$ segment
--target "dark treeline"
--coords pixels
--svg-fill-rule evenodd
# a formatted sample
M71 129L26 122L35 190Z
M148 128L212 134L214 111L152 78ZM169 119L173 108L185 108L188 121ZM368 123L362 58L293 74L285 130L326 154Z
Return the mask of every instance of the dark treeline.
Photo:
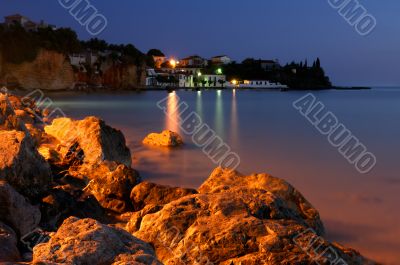
M266 70L261 67L260 60L250 59L245 60L240 64L234 63L224 66L224 72L229 80L237 79L238 80L267 80L288 85L292 89L320 89L333 87L329 79L325 74L325 72L321 66L321 63L319 58L310 65L308 65L307 61L298 63L293 62L284 66Z
M52 50L66 55L76 53L83 52L89 50L96 52L112 51L111 55L123 63L141 64L145 63L152 65L152 58L142 53L131 44L122 45L109 44L103 40L96 39L92 39L88 41L80 41L76 33L72 30L68 28L61 28L54 30L50 27L46 28L40 28L35 31L26 31L20 24L17 24L7 27L0 25L0 48L6 62L19 64L20 63L33 61L36 57L40 49Z

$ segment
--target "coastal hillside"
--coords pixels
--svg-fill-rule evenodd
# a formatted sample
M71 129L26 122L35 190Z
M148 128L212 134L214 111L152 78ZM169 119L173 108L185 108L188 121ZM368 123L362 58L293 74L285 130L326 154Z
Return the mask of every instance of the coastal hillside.
M10 88L19 88L27 90L39 89L50 90L60 90L78 88L103 87L115 89L127 89L140 87L145 84L145 74L146 65L152 63L147 57L132 45L111 45L99 40L80 41L75 32L69 29L62 29L42 28L35 31L27 31L19 25L15 25L7 27L0 25L0 85L6 86ZM80 61L76 62L77 55Z

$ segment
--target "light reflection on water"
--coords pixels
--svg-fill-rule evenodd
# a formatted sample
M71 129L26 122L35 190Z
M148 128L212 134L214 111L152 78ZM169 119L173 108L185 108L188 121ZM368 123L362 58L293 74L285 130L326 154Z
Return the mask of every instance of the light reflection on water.
M170 130L174 132L181 133L180 130L180 114L178 106L179 102L180 104L177 94L174 92L168 94L167 108L166 123L165 129Z
M369 175L360 175L302 116L292 108L292 102L305 94L305 92L296 92L284 93L272 91L181 91L169 94L166 115L157 107L156 103L167 96L165 92L82 95L59 94L50 96L70 117L81 118L90 115L100 116L108 123L124 132L134 157L134 167L138 169L145 179L167 185L192 187L197 188L216 166L190 141L190 137L184 137L187 144L182 148L174 150L152 148L141 146L141 140L149 133L169 129L179 132L178 96L189 105L190 111L196 111L208 125L218 133L241 158L240 171L246 174L257 172L267 172L287 180L300 190L320 212L331 238L353 247L378 260L396 263L400 258L398 251L400 247L400 214L397 210L400 197L400 177L398 173L398 158L400 147L400 90L390 89L364 91L323 91L314 93L378 158L378 165Z

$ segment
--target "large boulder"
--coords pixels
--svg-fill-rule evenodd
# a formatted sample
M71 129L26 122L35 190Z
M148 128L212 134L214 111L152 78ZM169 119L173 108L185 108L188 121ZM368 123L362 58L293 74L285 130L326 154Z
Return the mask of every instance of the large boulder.
M165 147L175 147L183 145L183 141L181 136L177 133L167 130L164 131L160 133L153 133L149 134L143 141L143 144L147 145Z
M0 181L0 220L6 223L10 226L22 237L36 229L38 226L41 218L41 214L39 208L31 205L27 199L14 190L14 188L5 181Z
M285 180L277 178L265 173L246 176L234 170L226 169L219 167L214 170L210 176L201 186L198 190L201 193L212 193L235 192L236 190L247 189L256 189L270 192L276 196L282 198L290 208L299 213L309 226L313 228L319 234L324 234L324 227L320 219L320 216L318 212L304 197L301 193L287 182Z
M78 121L74 121L68 118L61 118L55 119L51 125L45 127L45 132L56 140L55 147L54 149L60 154L61 162L65 160L69 163L73 162L74 158L70 156L76 156L75 159L88 164L97 164L106 161L113 161L124 164L129 167L131 166L131 154L129 149L126 145L125 138L121 131L115 129L105 124L104 120L94 117L88 117L83 120Z
M14 231L9 227L1 222L0 223L0 263L5 262L16 262L20 260L20 255L19 251L17 247L17 241L18 243L17 237Z
M116 264L145 264L162 265L158 261L151 246L148 244L132 236L124 230L111 227L100 223L92 219L80 219L72 217L65 220L62 225L56 233L52 235L49 242L37 245L34 249L33 257L35 262L49 262L71 264L97 264L101 265Z
M104 162L98 165L82 167L77 174L82 178L90 180L85 190L93 194L95 197L104 208L118 213L123 213L131 209L132 205L129 198L133 187L139 183L141 179L137 172L123 164L118 164L114 162Z
M157 205L161 206L183 197L188 195L192 195L197 193L197 191L193 189L189 189L176 187L172 187L160 185L148 182L142 182L133 188L130 195L131 200L134 207L136 211L142 210L145 206L150 205Z
M364 258L354 251L338 247L322 238L323 227L318 215L306 216L303 209L298 208L297 197L295 201L290 201L276 192L269 191L264 178L256 179L252 177L252 181L259 181L259 183L248 182L239 180L240 186L234 188L229 181L224 185L224 174L228 174L230 179L236 179L235 175L245 177L236 172L219 169L209 178L221 177L219 188L214 189L209 185L205 185L199 190L204 193L187 196L167 204L159 211L151 211L141 218L140 224L136 224L137 230L133 235L152 244L156 251L158 258L165 264L247 264L251 265L266 264L312 264L316 259L318 255L309 255L313 249L305 248L317 238L325 248L317 250L322 251L328 249L338 255L332 264L342 259L349 264L366 264Z
M35 197L46 191L52 179L51 171L49 165L37 151L31 138L23 132L17 131L0 131L0 179L6 180L21 193L29 197Z

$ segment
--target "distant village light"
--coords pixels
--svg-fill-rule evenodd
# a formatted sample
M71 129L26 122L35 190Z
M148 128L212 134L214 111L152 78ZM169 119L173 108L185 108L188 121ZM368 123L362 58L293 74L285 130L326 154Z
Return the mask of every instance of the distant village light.
M170 62L169 62L172 67L175 68L177 64L177 61L173 59L171 59Z

